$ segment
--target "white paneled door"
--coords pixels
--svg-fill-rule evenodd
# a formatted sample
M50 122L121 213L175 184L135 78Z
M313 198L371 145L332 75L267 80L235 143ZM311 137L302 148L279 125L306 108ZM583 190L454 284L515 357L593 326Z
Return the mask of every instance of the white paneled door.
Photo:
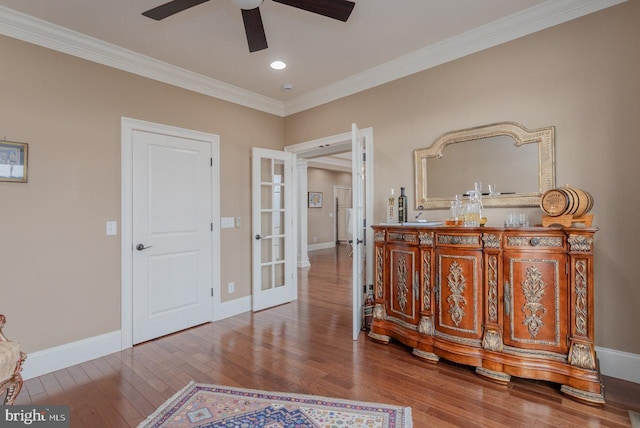
M212 203L211 180L212 148L210 142L173 135L135 130L132 137L133 184L132 189L132 331L134 344L210 321L212 317Z
M368 223L373 217L373 132L371 127L363 130L358 128L356 124L352 124L352 235L352 244L353 248L352 257L353 268L352 272L353 312L352 332L353 340L357 340L362 329L363 313L363 296L367 284L371 284L373 279L373 232Z
M252 149L252 232L253 238L252 257L252 305L254 312L295 300L297 293L296 258L293 200L295 185L293 164L296 155L286 152L256 148Z

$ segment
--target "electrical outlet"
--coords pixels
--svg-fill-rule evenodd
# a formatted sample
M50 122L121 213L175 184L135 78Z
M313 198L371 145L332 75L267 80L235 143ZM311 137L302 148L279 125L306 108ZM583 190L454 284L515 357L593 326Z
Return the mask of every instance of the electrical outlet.
M233 282L229 282L228 285L228 292L229 294L233 294L235 291L235 283Z

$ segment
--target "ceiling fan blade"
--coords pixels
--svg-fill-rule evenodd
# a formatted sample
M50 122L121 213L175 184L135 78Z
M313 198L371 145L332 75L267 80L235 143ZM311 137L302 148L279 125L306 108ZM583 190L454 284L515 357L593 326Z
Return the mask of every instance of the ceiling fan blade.
M318 14L345 22L347 21L355 5L354 1L342 0L273 0L273 1Z
M268 47L260 11L258 7L249 10L241 9L249 50L251 52L262 50Z
M151 18L155 20L161 20L182 11L210 0L174 0L154 8L142 13L145 16Z

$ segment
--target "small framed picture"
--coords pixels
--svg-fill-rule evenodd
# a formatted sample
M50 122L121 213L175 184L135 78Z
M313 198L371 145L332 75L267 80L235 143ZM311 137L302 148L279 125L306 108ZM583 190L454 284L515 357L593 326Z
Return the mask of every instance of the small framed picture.
M0 141L0 181L19 182L27 182L27 171L28 149L28 143L17 143L4 141Z
M323 202L323 193L321 192L308 192L308 207L311 208L322 208Z

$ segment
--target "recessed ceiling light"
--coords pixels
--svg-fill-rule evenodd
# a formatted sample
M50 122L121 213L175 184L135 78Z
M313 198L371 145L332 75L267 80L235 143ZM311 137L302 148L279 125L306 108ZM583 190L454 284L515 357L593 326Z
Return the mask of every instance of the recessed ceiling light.
M286 68L286 64L284 62L280 61L275 61L270 64L270 65L272 69L279 70Z

